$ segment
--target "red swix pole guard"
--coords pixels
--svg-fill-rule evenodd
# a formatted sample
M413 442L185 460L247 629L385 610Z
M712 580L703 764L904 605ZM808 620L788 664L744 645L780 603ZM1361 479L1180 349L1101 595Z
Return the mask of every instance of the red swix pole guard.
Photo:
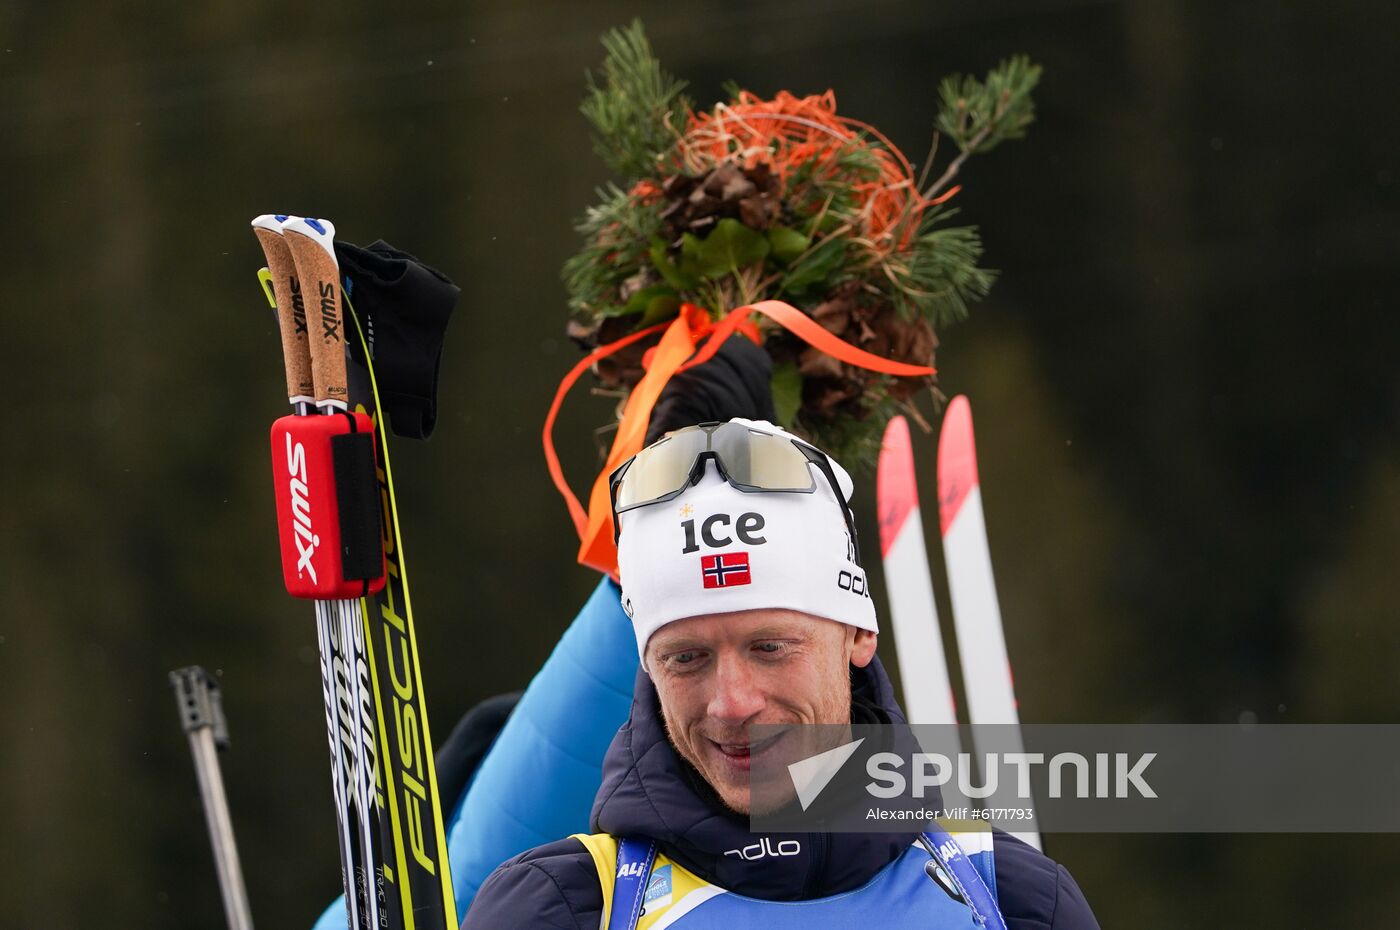
M284 581L288 593L297 598L328 600L360 597L380 591L386 583L386 564L381 527L374 427L370 418L362 413L343 413L332 416L283 416L271 428L271 450Z

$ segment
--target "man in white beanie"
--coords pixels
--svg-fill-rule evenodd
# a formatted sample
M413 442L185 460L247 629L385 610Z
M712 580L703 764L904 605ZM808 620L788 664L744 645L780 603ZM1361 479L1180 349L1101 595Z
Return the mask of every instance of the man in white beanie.
M847 503L853 483L844 469L811 446L769 423L737 419L679 431L651 446L615 474L613 482L623 607L632 619L642 663L658 693L668 736L679 755L699 772L731 811L750 815L751 750L746 729L754 724L822 724L850 722L850 667L865 668L874 656L878 630L873 603L856 551L854 523Z
M617 469L611 480L623 605L633 625L641 662L630 717L611 744L591 819L592 831L538 847L505 863L481 886L462 927L612 928L848 927L871 921L894 928L1097 928L1097 923L1068 871L1009 835L995 834L983 895L951 893L930 877L931 852L914 828L882 833L751 833L749 816L788 801L791 786L751 785L751 764L773 750L773 739L750 743L750 727L762 724L904 723L904 716L875 654L878 629L850 510L851 479L842 467L809 444L766 422L738 419L675 430Z

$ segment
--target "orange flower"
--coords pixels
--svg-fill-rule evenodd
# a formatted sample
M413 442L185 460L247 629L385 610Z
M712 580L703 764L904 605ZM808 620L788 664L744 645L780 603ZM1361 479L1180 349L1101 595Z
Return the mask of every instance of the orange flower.
M919 194L909 161L889 140L871 126L837 114L834 91L800 98L784 90L768 101L746 91L741 92L732 104L719 104L711 112L691 113L677 152L676 169L698 173L724 161L736 161L748 169L764 162L784 185L796 167L814 162L818 176L834 171L837 153L854 141L868 148L881 170L878 179L856 185L855 190L865 221L860 232L878 251L886 253L905 248L917 230L919 217L928 204Z

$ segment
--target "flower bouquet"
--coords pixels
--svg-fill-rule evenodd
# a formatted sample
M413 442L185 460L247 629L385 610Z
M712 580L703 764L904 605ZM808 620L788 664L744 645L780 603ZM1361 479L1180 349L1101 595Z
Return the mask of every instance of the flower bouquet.
M603 37L606 54L600 76L592 77L581 110L594 129L594 149L617 176L578 224L584 247L563 266L571 314L567 333L590 353L563 381L544 425L549 468L583 540L579 561L607 569L613 564L606 492L606 472L639 449L648 411L671 372L705 361L732 332L743 333L765 348L773 360L772 390L779 424L811 440L849 466L873 466L887 419L902 408L923 423L911 400L925 386L939 404L933 365L938 329L967 316L968 304L988 294L995 273L979 265L983 249L977 228L954 224L955 179L967 158L1023 135L1034 116L1031 94L1041 70L1024 57L1011 57L982 78L954 75L942 80L934 144L918 173L895 145L873 127L838 113L834 92L801 97L783 90L768 100L734 87L726 100L700 110L684 94L685 84L662 70L638 22ZM595 480L587 512L568 488L549 439L563 394L590 367L606 386L623 394L622 417L603 473ZM957 153L934 173L942 139L951 142Z
M622 182L608 186L578 225L585 246L563 267L572 316L568 333L589 349L675 318L685 304L702 310L713 321L760 300L781 300L794 306L835 337L877 356L932 368L938 329L967 316L968 303L987 295L995 273L979 266L983 247L976 227L951 223L957 212L947 203L960 189L952 183L967 158L1022 135L1034 116L1031 94L1041 70L1022 56L1003 62L983 79L955 75L942 80L934 146L920 172L875 128L838 114L834 92L801 97L783 90L768 100L735 88L727 100L700 111L684 95L684 83L662 71L638 22L604 36L605 58L600 78L591 78L582 112L593 126L595 149ZM845 362L761 317L742 329L760 340L774 360L773 394L781 425L807 436L845 462L873 463L884 424L921 386L934 387L934 375L898 377ZM642 358L659 336L635 342L597 362L595 372L608 387L630 391L643 376ZM958 152L931 181L940 139L951 141Z

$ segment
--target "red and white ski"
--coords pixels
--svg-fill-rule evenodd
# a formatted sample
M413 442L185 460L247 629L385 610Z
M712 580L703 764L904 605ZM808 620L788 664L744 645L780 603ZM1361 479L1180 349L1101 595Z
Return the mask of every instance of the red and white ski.
M940 527L969 723L976 725L998 724L996 746L976 746L979 752L1022 753L1018 710L986 534L970 406L964 396L951 401L941 425L937 466ZM911 723L948 723L957 721L920 519L909 430L903 417L894 417L887 428L880 457L877 484L882 553L906 708ZM1034 820L1017 822L1014 835L1040 849L1042 845Z
M903 415L891 418L884 433L877 471L877 505L881 550L904 698L904 709L911 724L957 724L954 697L940 628L918 500L914 462L908 425Z
M941 426L937 466L941 531L956 633L970 723L1013 725L997 730L1000 735L995 750L1004 753L1023 753L1012 674L992 568L984 517L971 410L965 395L952 399ZM1040 850L1039 832L1031 820L1028 828L1013 834Z

